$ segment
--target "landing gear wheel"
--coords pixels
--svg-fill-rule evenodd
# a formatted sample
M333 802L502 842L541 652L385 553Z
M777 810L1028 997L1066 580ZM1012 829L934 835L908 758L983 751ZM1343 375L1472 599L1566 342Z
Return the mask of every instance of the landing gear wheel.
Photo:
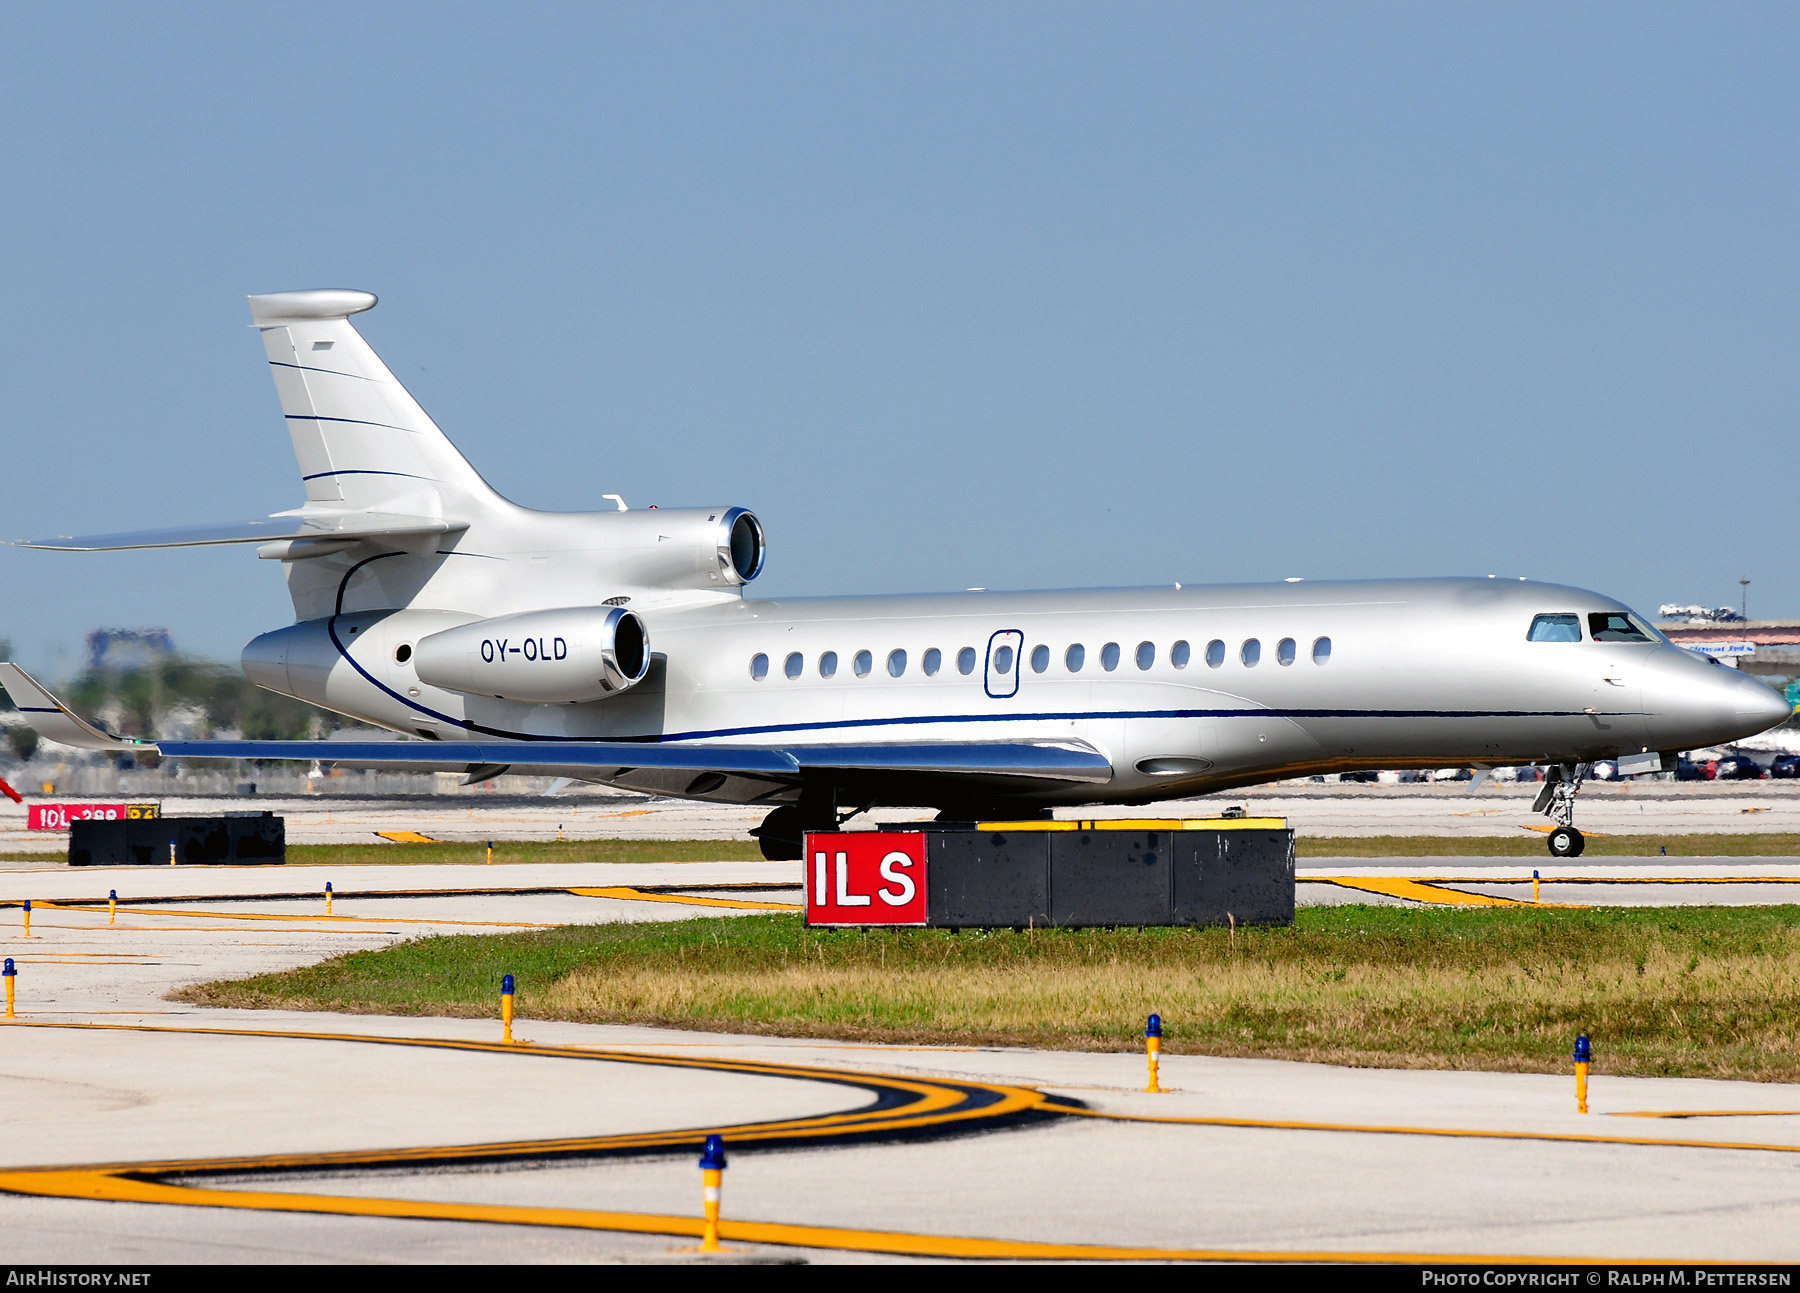
M1580 831L1570 826L1561 826L1552 831L1548 837L1548 848L1552 856L1560 858L1569 858L1581 856L1585 847L1585 839Z
M799 807L791 805L783 805L773 810L751 834L756 837L765 860L774 861L787 861L803 859L803 822Z

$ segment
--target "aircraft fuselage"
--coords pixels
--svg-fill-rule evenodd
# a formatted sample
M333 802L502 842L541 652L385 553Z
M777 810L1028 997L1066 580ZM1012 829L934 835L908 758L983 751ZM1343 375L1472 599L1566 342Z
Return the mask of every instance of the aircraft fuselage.
M1515 579L1439 579L776 600L726 599L643 611L653 655L649 676L629 693L585 704L534 704L422 684L408 656L419 639L481 617L442 610L352 611L262 635L244 651L245 672L262 686L408 733L441 739L638 740L797 746L859 742L1060 740L1092 746L1112 764L1111 782L1039 788L1017 798L1028 803L1149 802L1285 777L1379 767L1577 762L1728 741L1779 723L1788 710L1769 687L1661 641L1595 641L1590 617L1630 614L1618 601L1578 589ZM1575 616L1579 641L1528 640L1533 624L1542 616ZM694 797L750 801L767 787L725 777ZM876 802L917 802L922 787L900 776L873 790ZM503 651L554 656L553 634L496 645ZM635 772L626 783L692 795L691 781L662 788Z

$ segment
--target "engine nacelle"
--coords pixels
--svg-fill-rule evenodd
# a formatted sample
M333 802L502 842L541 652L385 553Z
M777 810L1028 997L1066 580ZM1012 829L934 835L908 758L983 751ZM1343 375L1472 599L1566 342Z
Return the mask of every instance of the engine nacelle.
M602 606L539 611L480 620L422 638L414 649L413 664L419 681L458 692L524 702L569 704L601 699L627 690L645 677L650 663L649 641L643 621L629 609Z
M755 515L740 507L726 508L647 508L615 513L588 513L569 518L556 540L558 548L589 552L596 571L605 583L649 589L721 591L744 586L761 572L766 558L764 530Z

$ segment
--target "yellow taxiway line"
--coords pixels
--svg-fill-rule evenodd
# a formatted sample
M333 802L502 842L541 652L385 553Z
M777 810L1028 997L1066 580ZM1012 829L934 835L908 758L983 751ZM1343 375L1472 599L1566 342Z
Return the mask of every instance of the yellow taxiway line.
M1527 907L1573 909L1585 909L1587 904L1553 903L1452 889L1442 886L1458 884L1529 884L1532 877L1461 874L1400 877L1301 873L1296 875L1296 883L1326 883L1349 889L1369 892L1430 905ZM1650 885L1721 884L1800 884L1800 876L1685 877L1620 877L1601 875L1541 876L1540 884L1627 884Z
M1698 1111L1611 1111L1607 1116L1666 1119L1773 1116L1800 1116L1800 1110L1702 1110Z
M1324 875L1297 876L1298 883L1320 882L1431 905L1474 906L1532 906L1547 907L1568 905L1525 902L1511 898L1444 889L1412 878Z
M820 1141L1010 1120L1022 1114L1087 1116L1120 1121L1252 1128L1796 1152L1799 1146L1522 1132L1102 1113L1062 1103L1034 1088L695 1056L658 1055L555 1046L374 1035L131 1024L16 1022L9 1026L289 1039L419 1047L698 1069L851 1085L878 1093L874 1103L860 1110L716 1129L737 1144ZM489 1144L21 1169L0 1172L0 1191L39 1196L320 1214L528 1225L697 1237L703 1224L698 1217L209 1188L159 1178L207 1174L438 1165L496 1159L525 1159L627 1150L692 1148L710 1129L685 1130ZM882 1231L761 1221L724 1221L720 1236L741 1242L939 1258L1038 1260L1123 1260L1388 1263L1591 1264L1595 1258L1530 1255L1131 1247Z
M614 886L597 888L578 888L567 891L578 896L635 901L676 903L695 906L744 910L794 912L803 909L796 904L720 898L651 892L627 886Z
M1054 1107L1052 1112L1115 1121L1239 1128L1475 1139L1523 1140L1578 1144L1617 1145L1786 1153L1800 1153L1800 1145L1757 1142L1737 1142L1497 1129L1445 1128L1375 1124L1371 1125L1289 1120L1246 1119L1223 1117L1121 1114L1074 1107ZM1642 1114L1629 1116L1665 1116L1669 1115Z
M1622 876L1594 873L1569 875L1541 875L1540 884L1625 885L1754 884L1800 884L1800 875L1745 875L1711 876L1678 875L1660 876ZM1532 878L1529 874L1514 876L1489 873L1463 872L1431 875L1411 874L1403 878L1426 884L1530 884ZM1296 875L1297 883L1318 882L1346 882L1386 878L1360 875L1308 874L1303 871Z
M261 1191L214 1190L89 1171L0 1172L0 1190L54 1197L338 1215L528 1225L629 1233L700 1237L705 1223L698 1217L520 1206L434 1202ZM1174 1249L1059 1243L803 1225L774 1222L720 1220L718 1234L727 1241L919 1257L1014 1260L1403 1263L1546 1264L1592 1264L1595 1259L1552 1256L1221 1249Z

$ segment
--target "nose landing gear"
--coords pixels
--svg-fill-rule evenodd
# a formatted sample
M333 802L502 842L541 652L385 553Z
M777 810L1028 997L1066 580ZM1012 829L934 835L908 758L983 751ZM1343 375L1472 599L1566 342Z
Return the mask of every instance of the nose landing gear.
M1587 764L1552 765L1548 771L1544 785L1533 805L1533 811L1543 813L1558 825L1548 835L1548 850L1554 858L1580 857L1585 847L1585 839L1573 823L1575 799L1589 770Z
M1580 856L1585 846L1585 840L1580 831L1571 826L1559 826L1551 832L1548 838L1548 847L1552 856L1563 858Z

